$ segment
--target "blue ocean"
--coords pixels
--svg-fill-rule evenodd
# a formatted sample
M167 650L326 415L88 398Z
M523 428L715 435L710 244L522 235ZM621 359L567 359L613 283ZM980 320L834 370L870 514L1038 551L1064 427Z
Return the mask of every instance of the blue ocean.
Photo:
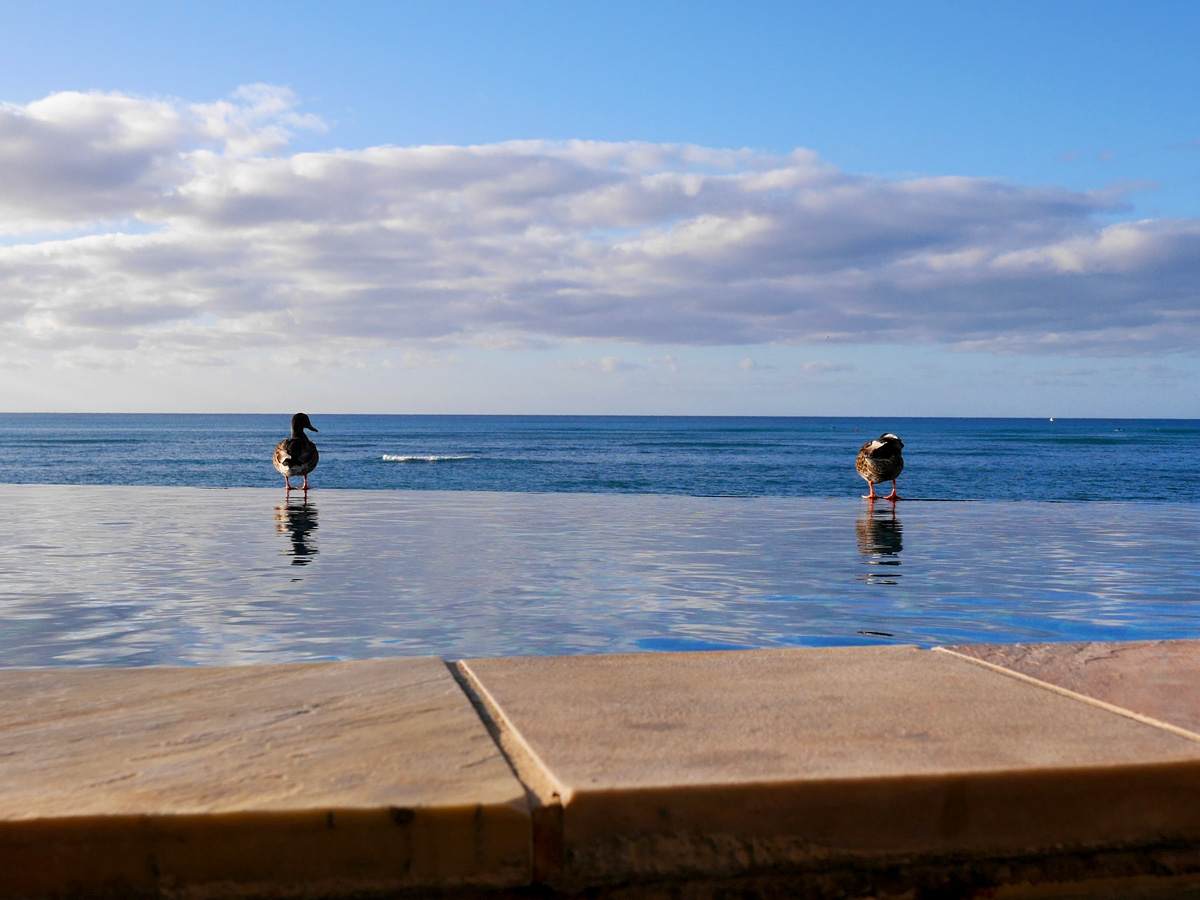
M902 496L948 500L1122 500L1149 502L1189 500L1188 461L1200 458L1200 420L1161 420L918 418L907 419L684 417L426 416L323 415L313 412L322 461L311 482L321 489L667 494L712 497L855 497L865 486L852 465L859 446L887 430L906 441ZM273 445L288 434L289 415L176 415L0 414L0 483L233 487L263 487L283 483L269 462Z
M1200 497L1188 480L1190 461L1200 458L1200 421L1161 420L350 416L310 412L322 458L307 493L285 490L269 459L290 415L0 415L0 667L232 664L418 655L469 657L845 645L1200 638ZM859 447L888 430L906 442L899 502L867 502L853 463Z

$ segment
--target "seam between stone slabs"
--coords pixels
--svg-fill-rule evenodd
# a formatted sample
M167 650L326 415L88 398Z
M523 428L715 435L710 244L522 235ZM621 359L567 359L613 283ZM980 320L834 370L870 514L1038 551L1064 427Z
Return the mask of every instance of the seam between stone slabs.
M939 646L932 649L972 664L980 666L1072 699L1084 702L1088 704L1174 734L1200 744L1200 734L1139 712L1107 702L1037 678L1004 666L961 653L948 648Z
M562 798L566 790L507 717L496 701L463 661L445 664L471 703L484 726L525 792L530 819L531 863L531 881L535 884L553 884L562 880L565 857L565 827Z
M573 792L555 778L549 766L540 757L504 712L500 705L471 670L466 661L459 661L454 664L449 664L467 695L473 702L480 701L477 710L520 782L539 804L546 806L568 802Z

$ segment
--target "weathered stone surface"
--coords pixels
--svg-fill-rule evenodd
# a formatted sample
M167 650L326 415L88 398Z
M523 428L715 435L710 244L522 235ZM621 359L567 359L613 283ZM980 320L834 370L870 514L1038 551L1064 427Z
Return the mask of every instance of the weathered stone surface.
M1200 746L1182 737L946 655L905 647L472 660L460 664L503 728L526 749L513 757L540 768L521 777L562 799L563 877L568 881L601 880L617 872L643 876L709 871L738 872L773 866L821 863L843 857L947 852L985 854L1070 845L1114 846L1169 835L1186 840L1200 839L1200 806L1188 800L1200 789Z
M1200 641L1177 640L1130 642L1089 642L954 646L942 650L988 663L1192 733L1200 739Z
M292 887L329 893L428 884L521 884L529 880L529 818L524 793L453 677L438 658L224 668L176 668L2 671L0 679L0 896L35 896L63 890L96 891L107 885L140 890L180 890L195 896L235 893L287 893Z

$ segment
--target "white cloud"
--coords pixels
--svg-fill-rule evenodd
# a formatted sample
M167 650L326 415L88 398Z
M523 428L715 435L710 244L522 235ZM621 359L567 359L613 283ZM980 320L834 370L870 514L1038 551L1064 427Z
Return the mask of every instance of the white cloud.
M47 351L93 360L133 353L220 363L249 351L348 360L390 348L439 354L454 346L527 347L577 340L683 345L844 342L926 343L996 351L1112 355L1194 351L1200 344L1200 219L1167 219L1109 224L1100 217L1121 207L1120 192L1086 193L957 176L893 179L844 173L804 149L784 157L681 145L526 141L480 146L381 147L288 155L287 140L298 129L321 130L320 120L300 114L286 89L256 84L209 105L96 93L58 93L28 106L0 105L0 235L0 341L11 353ZM604 372L637 365L611 356L594 364Z
M803 373L818 376L833 373L854 371L855 367L851 364L823 360L818 361L811 361L800 365L799 368Z
M750 357L746 357L739 362L739 366L743 371L750 372L755 371L774 370L776 366L770 365L762 364Z
M584 358L568 361L559 362L559 368L567 370L584 371L592 371L606 373L614 373L630 371L645 368L643 365L629 361L617 356L608 356L598 359L588 359Z
M240 88L230 100L209 104L187 105L178 100L134 97L104 92L61 92L25 106L0 103L0 234L18 235L37 230L72 228L125 219L164 225L178 195L192 185L204 183L217 162L213 154L236 157L282 150L295 130L325 130L319 118L294 112L295 96L284 87L253 85Z

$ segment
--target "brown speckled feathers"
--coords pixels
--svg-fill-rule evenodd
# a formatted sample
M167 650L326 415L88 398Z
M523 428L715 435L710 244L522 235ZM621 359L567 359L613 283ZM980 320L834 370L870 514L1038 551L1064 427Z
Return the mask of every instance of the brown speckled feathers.
M856 462L856 469L859 475L872 485L897 478L903 469L904 464L902 456L903 442L894 434L886 433L879 438L863 445L858 454Z

